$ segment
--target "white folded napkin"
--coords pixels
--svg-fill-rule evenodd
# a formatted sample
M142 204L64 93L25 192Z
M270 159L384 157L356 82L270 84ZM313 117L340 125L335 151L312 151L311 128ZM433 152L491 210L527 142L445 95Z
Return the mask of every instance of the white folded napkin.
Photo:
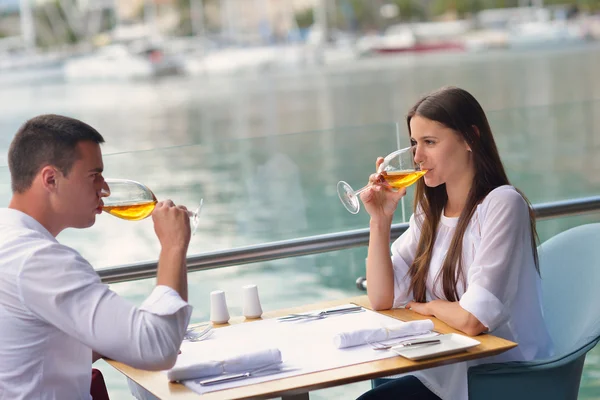
M420 320L416 321L402 322L401 323L384 327L372 329L364 329L346 332L341 332L334 336L334 343L337 348L343 348L361 345L367 343L381 341L395 338L425 334L433 330L434 326L432 320Z
M176 366L167 372L168 379L171 381L180 381L190 379L195 379L210 376L219 375L223 373L235 373L244 372L272 364L277 364L282 362L281 351L276 348L270 348L261 350L239 354L221 359L206 360L191 364L186 365Z

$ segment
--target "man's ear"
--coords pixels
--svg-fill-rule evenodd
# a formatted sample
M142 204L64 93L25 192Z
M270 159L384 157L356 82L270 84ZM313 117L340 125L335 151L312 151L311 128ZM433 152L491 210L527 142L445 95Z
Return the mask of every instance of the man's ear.
M50 192L55 192L58 188L58 179L59 171L55 167L51 166L44 166L40 172L40 176L44 189Z

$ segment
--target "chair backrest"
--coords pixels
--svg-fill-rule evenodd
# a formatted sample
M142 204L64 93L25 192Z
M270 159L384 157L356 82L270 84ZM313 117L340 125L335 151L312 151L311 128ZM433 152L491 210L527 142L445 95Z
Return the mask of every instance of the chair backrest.
M600 223L578 226L558 234L542 244L539 248L540 264L542 280L542 288L543 306L546 323L554 343L556 355L566 354L571 352L600 336Z

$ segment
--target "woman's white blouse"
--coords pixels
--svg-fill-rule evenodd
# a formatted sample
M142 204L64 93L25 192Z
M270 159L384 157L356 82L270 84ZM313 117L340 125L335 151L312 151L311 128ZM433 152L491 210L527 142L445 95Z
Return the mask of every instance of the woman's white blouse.
M459 304L488 328L489 333L518 343L517 347L497 356L410 373L418 378L431 390L444 400L467 399L467 370L470 366L483 363L514 361L524 361L547 358L552 355L552 342L545 325L541 305L540 278L536 270L531 245L531 235L528 206L522 196L511 186L502 186L492 191L477 208L466 230L463 240L463 269L466 282L458 284ZM409 229L393 243L391 250L394 273L394 308L400 308L414 297L408 291L410 280L408 270L414 259L418 242L423 215L418 213L411 216ZM444 299L441 277L437 279L457 225L458 219L445 217L442 213L433 250L426 290L427 300Z

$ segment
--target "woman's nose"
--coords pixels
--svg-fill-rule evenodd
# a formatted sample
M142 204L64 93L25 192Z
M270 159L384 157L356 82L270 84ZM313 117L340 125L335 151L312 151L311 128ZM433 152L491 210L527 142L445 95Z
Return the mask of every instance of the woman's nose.
M414 153L414 160L416 164L421 164L424 160L422 152L419 146L415 146Z

